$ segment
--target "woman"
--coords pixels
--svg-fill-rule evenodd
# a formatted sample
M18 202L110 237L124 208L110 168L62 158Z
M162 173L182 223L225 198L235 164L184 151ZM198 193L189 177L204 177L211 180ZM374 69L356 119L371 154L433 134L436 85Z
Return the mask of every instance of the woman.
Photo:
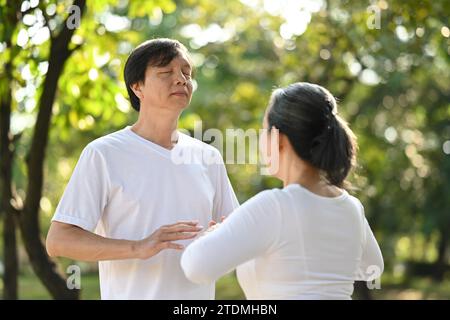
M380 276L383 270L383 261L380 249L364 215L363 207L358 199L350 195L343 189L346 178L354 163L357 148L354 135L347 125L337 114L336 101L329 91L318 85L306 83L295 83L285 88L274 90L262 124L266 130L262 145L266 158L273 158L273 151L278 152L278 168L273 175L283 181L284 188L263 191L249 200L236 210L222 223L212 231L208 232L188 246L182 256L181 265L187 277L195 283L209 283L237 267L238 280L248 299L351 299L354 280L372 280ZM271 139L275 134L278 141L278 150L270 150L265 142Z

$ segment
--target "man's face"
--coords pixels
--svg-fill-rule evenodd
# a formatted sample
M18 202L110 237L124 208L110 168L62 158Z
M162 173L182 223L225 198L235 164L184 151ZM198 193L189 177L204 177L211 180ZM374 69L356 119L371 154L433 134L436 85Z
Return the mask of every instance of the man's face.
M162 67L148 66L146 72L144 82L133 85L133 90L140 100L141 108L161 108L182 110L189 105L192 95L192 68L187 58L184 53L180 52L168 65ZM135 92L137 88L139 91Z

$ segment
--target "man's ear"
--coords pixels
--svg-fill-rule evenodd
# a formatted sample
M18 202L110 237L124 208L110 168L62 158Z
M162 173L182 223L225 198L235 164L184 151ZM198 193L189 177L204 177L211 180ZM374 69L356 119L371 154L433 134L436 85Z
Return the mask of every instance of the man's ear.
M141 100L144 98L143 93L141 89L141 83L139 82L133 83L130 87L135 95Z

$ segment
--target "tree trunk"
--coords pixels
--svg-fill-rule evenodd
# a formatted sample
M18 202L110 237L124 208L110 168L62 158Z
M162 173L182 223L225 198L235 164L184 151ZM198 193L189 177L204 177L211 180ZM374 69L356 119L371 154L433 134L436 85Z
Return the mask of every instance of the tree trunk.
M18 298L17 282L18 270L18 263L16 234L15 211L11 204L12 194L12 164L14 152L10 130L10 120L12 105L12 85L13 81L12 66L13 47L12 46L12 36L16 28L18 20L18 12L20 12L20 2L12 1L8 1L8 5L3 16L6 22L7 27L3 29L3 33L1 39L6 45L6 50L10 51L10 55L4 66L4 77L1 81L0 87L5 91L0 92L0 216L3 220L4 269L3 278L3 298L11 300Z
M18 299L18 284L17 280L18 276L18 258L17 253L16 230L16 225L15 220L13 214L7 213L4 218L3 236L4 244L4 256L5 266L3 280L4 287L3 290L3 299L10 300L14 300Z
M441 237L438 246L438 258L435 265L435 269L434 278L439 281L442 281L444 277L447 267L447 256L450 234L449 230L446 226L446 224L443 224L441 229L440 231Z
M27 158L28 178L27 195L20 221L20 226L24 244L34 271L44 285L55 299L79 299L79 290L69 290L65 280L56 270L56 266L47 254L41 238L39 220L39 205L42 194L44 164L46 148L48 141L49 129L52 113L52 108L55 98L59 78L64 68L65 63L73 51L69 49L69 44L72 36L75 30L67 28L67 19L63 23L62 29L56 37L51 36L51 45L48 70L43 85L43 91L38 104L39 110L33 136L29 153ZM85 8L86 0L77 0L73 3L80 8L82 14Z
M7 90L0 105L0 142L1 164L0 184L1 198L0 212L3 216L3 228L4 262L5 268L3 276L3 284L4 282L3 295L3 299L17 299L17 285L18 265L16 235L16 226L13 208L11 204L12 194L12 163L13 153L11 141L9 133L10 123L11 101L11 91ZM11 64L9 61L5 67L8 74L11 68Z

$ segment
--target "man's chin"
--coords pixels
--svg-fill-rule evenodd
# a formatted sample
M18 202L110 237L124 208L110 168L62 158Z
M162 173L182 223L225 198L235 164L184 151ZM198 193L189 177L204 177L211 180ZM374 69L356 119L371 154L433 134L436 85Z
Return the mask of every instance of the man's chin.
M189 105L190 104L179 104L181 105L177 105L177 107L179 110L183 110L187 108Z
M176 104L176 105L180 110L184 110L185 109L189 106L190 102L190 100L186 103L187 102L181 103Z
M185 100L184 102L180 101L176 102L172 101L170 102L168 102L163 108L169 109L182 111L188 107L190 103L190 101L186 102Z

